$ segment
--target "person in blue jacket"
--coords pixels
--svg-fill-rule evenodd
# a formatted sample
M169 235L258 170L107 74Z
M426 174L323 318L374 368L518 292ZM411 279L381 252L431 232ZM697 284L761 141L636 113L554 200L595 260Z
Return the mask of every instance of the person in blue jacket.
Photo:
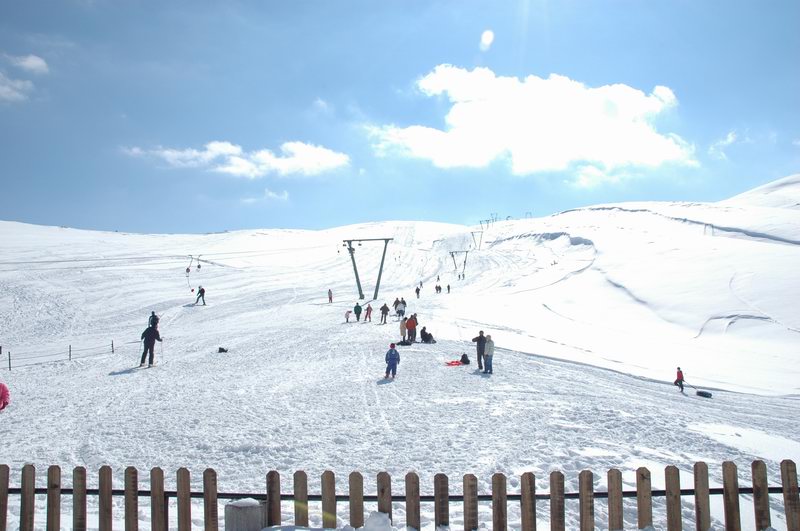
M387 365L386 373L384 378L388 379L391 372L391 376L393 379L396 375L397 370L397 366L400 362L400 357L399 353L395 347L395 343L391 343L390 348L387 352L385 358Z

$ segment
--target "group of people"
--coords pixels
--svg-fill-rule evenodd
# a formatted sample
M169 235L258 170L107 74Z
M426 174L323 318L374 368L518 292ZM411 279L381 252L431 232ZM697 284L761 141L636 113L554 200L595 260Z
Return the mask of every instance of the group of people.
M441 285L437 284L435 287L435 292L438 294L442 293L442 289ZM450 287L449 283L446 287L448 295L450 292Z
M360 321L360 317L363 310L365 319L364 322L371 322L371 317L373 309L371 305L368 302L366 309L362 308L359 302L357 302L352 310L346 310L345 315L346 322L350 322L349 321L351 314L355 314L357 321ZM388 307L386 307L386 313L388 313ZM383 308L381 308L382 314L383 312ZM386 306L384 303L384 307Z
M494 343L490 335L484 335L484 331L479 331L479 335L471 340L476 343L477 355L478 370L482 370L486 374L493 374L493 357L495 349Z

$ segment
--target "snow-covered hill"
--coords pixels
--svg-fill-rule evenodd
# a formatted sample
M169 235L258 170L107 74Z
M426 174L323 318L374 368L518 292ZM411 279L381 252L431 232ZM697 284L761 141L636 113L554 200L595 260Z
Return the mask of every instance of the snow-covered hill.
M800 459L797 412L800 389L800 321L796 301L800 288L800 176L795 175L719 203L624 203L578 209L545 218L503 221L484 228L425 222L378 222L319 231L259 230L202 235L146 235L94 232L0 221L0 345L14 357L14 369L0 374L12 391L12 406L0 414L2 460L18 471L24 463L122 467L217 468L221 490L260 490L265 471L306 469L313 481L326 468L339 474L419 471L427 493L434 473L475 473L486 490L492 473L534 471L543 482L551 469L562 469L574 489L579 469L592 468L602 489L605 469L619 467L630 485L636 466L652 466L655 485L665 464L678 464L688 488L692 462L706 459L718 478L720 461L733 458L745 471L751 458L765 458L774 482L780 458ZM373 323L345 323L343 313L358 300L351 262L343 239L391 238ZM396 321L378 326L377 307L402 295L439 343L404 347L397 381L383 382L383 357L389 342L400 338ZM497 344L494 376L443 363L475 349L470 339L480 330L490 333ZM164 342L153 370L138 370L139 338L151 309L160 314ZM364 292L371 298L383 249L382 242L364 242L355 252ZM672 387L676 365L681 366L690 384L715 391L710 401ZM193 288L204 285L208 306L195 306ZM437 275L452 293L434 294ZM412 289L421 281L424 289L417 300ZM64 362L70 344L77 359ZM334 290L334 304L327 304L327 288Z

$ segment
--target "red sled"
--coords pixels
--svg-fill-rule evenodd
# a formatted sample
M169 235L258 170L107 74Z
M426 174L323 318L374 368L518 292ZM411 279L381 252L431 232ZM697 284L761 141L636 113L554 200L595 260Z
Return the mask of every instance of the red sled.
M458 366L462 365L461 361L457 360L453 360L455 361L449 361L444 363L448 366Z

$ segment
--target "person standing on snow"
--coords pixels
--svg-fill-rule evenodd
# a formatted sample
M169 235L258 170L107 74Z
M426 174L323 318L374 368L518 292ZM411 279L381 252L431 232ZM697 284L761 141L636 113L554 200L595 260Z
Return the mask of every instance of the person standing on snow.
M408 341L412 343L416 341L416 328L418 323L417 321L416 314L412 314L408 319L406 323L406 327L408 335Z
M350 323L349 322L349 318L352 313L352 311L351 310L347 310L345 313L346 322Z
M400 321L400 325L399 326L402 339L403 342L407 341L406 340L407 328L407 318L403 317Z
M205 298L204 299L205 289L201 286L199 286L198 294L196 299L195 306L202 298L203 302L203 305L206 305Z
M6 408L10 402L10 392L8 388L4 383L0 382L0 411Z
M387 380L391 372L391 378L395 378L398 366L400 362L400 357L399 353L396 349L394 343L391 343L389 349L386 354L385 359L387 365L385 377Z
M483 370L483 359L485 351L486 342L486 338L483 331L481 329L478 336L472 339L472 342L476 342L478 366L478 370Z
M404 300L401 300L397 306L396 311L397 316L401 318L404 317L405 310L406 308L406 304Z
M160 318L156 315L154 311L153 312L152 310L150 318L149 316L148 326L155 328L157 329Z
M152 367L154 363L154 346L156 341L162 342L162 339L158 331L155 327L150 326L142 333L141 338L144 342L144 349L140 363L140 367L144 367L145 359L149 351L149 362L148 366Z
M684 392L684 378L683 373L680 367L677 367L677 371L676 378L674 385L679 386L680 390L680 392Z
M447 292L449 295L450 291L450 286L451 285L447 284Z
M333 300L333 296L332 291L330 288L327 293L328 295L329 304L330 302L331 304Z
M386 324L389 311L389 307L385 302L384 305L380 308L381 316L381 324Z
M419 300L420 289L418 286L415 290L416 294L416 298L418 298Z
M369 321L370 323L371 321L371 315L373 310L370 303L369 305L369 302L365 311L365 322Z
M494 350L495 346L493 340L491 339L491 335L487 335L486 338L485 351L484 356L485 368L484 373L493 374L493 358Z
M399 298L396 298L393 304L393 307L396 312L397 310L397 308L400 303L400 302Z
M355 305L353 310L356 316L358 322L359 320L360 322L360 316L362 312L362 308L358 302Z

